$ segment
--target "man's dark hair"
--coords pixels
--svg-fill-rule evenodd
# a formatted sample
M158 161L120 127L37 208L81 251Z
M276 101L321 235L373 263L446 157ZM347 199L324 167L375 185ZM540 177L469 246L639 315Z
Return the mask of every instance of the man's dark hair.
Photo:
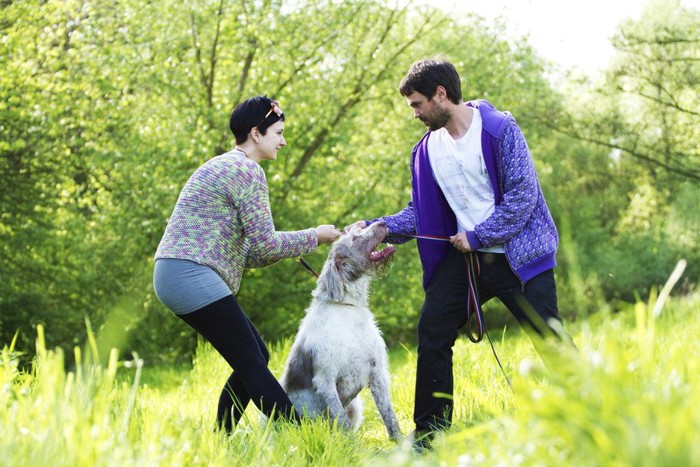
M446 90L448 99L454 104L458 104L462 99L460 77L454 66L449 62L444 59L425 59L415 62L402 80L399 88L401 95L405 97L415 92L419 93L430 99L435 95L438 86L443 86Z
M231 131L235 137L236 144L241 144L246 141L252 128L257 127L261 134L265 135L267 128L280 120L284 121L284 114L278 115L275 111L270 112L276 104L276 101L266 96L262 95L250 98L235 107L230 116L229 125Z

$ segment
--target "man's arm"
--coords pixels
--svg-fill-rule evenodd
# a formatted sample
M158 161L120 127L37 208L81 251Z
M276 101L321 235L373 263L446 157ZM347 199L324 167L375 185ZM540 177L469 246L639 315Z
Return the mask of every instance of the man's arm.
M527 223L536 205L539 195L539 183L533 161L523 133L514 121L505 130L499 146L502 156L503 201L495 207L494 212L483 222L477 225L474 230L466 232L467 239L472 250L502 244L517 235Z
M401 211L392 215L381 217L366 221L358 221L346 227L345 232L349 231L352 227L357 226L365 228L375 222L381 220L385 221L389 231L389 235L391 243L398 244L405 243L413 238L405 235L415 235L415 221L412 201L410 201L406 207Z

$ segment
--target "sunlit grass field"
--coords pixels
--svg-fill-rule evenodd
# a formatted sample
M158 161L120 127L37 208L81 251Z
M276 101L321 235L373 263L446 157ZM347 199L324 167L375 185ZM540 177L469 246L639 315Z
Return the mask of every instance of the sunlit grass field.
M463 337L455 347L455 409L453 429L437 438L432 452L416 456L407 443L390 442L367 390L363 392L366 420L358 432L347 433L320 422L304 422L301 426L263 422L251 404L246 419L230 437L212 429L219 389L230 372L223 360L206 345L200 345L193 368L150 368L136 356L119 356L114 351L105 365L90 363L97 344L93 341L76 354L78 363L72 371L65 370L62 352L44 348L41 328L37 337L38 356L31 372L18 372L12 346L4 347L0 361L0 464L4 466L98 466L161 465L165 466L296 465L349 466L363 465L614 466L700 466L700 294L658 303L655 296L615 315L596 316L585 322L567 324L580 352L576 354L554 347L555 358L545 367L525 334L491 330L495 348L513 385L511 389L496 363L487 341L475 345ZM391 350L393 401L404 435L412 430L413 391L416 353L411 347ZM271 348L273 373L280 376L290 341Z

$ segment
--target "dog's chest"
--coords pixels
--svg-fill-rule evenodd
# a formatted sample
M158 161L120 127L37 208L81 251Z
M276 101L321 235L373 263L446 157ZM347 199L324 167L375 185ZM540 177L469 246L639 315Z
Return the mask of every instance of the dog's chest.
M325 354L339 363L348 360L364 360L370 358L378 352L385 352L384 345L380 332L369 311L339 304L326 309L311 313L306 316L302 325L306 328L304 334L308 345L316 350L316 356Z

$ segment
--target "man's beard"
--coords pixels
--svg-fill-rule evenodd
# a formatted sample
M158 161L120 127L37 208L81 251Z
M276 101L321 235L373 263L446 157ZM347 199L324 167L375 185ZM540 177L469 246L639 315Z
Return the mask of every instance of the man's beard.
M437 106L432 114L425 117L427 118L420 118L428 127L430 131L434 131L444 127L449 120L451 116L447 110L438 107Z

